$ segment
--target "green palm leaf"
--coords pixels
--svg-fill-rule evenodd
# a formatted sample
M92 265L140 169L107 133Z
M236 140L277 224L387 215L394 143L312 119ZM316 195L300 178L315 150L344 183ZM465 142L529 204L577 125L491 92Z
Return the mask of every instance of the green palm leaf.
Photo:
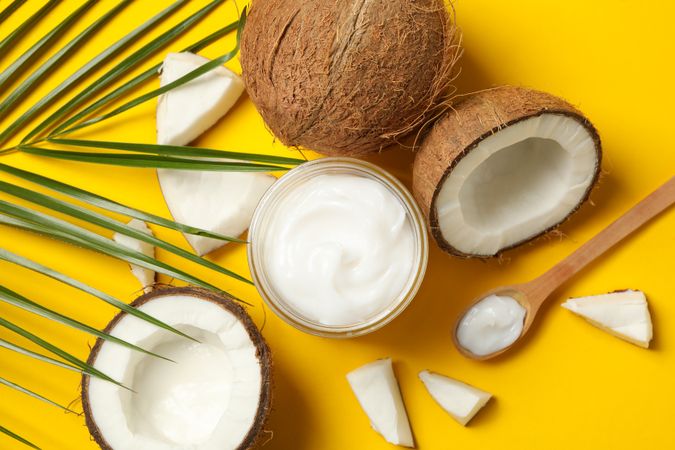
M163 249L208 268L241 281L252 284L249 280L208 260L193 254L167 242L103 215L75 205L8 183L0 181L0 191L14 196L71 216L125 235Z
M21 5L25 3L26 0L14 0L4 9L0 12L0 24L3 22L17 10Z
M30 30L50 11L59 3L55 0L50 0L46 4L27 20L24 22L0 42L0 56L5 55L8 51L26 32ZM1 23L15 11L25 0L18 0L13 2L1 13L2 17L0 23Z
M170 361L169 359L149 351L111 335L100 331L90 326L71 318L54 311L28 299L21 295L1 285L0 286L0 301L13 305L24 310L55 321L79 330L131 349L153 356ZM3 254L5 251L0 249L0 259L4 259Z
M71 354L61 349L31 332L1 317L0 318L0 326L32 342L40 347L57 356L83 371L85 371L100 379L113 383L121 387L125 387L120 383L97 369Z
M54 129L53 134L57 134L109 104L136 88L148 80L156 78L158 71L162 68L162 63L159 63L138 75L133 78L73 116ZM233 31L237 29L239 22L237 21L222 28L211 34L199 41L181 50L183 52L197 52L202 49Z
M68 129L62 131L56 136L60 136L90 126L118 115L159 96L171 90L181 86L218 67L231 60L238 53L240 43L241 33L246 20L246 9L244 8L242 15L239 21L236 44L234 49L227 53L215 59L204 64L172 82L168 84L136 98L124 104L110 112L101 116L90 119Z
M95 33L126 7L130 4L130 0L124 0L88 27L72 40L53 55L43 64L33 72L7 97L0 104L0 120L10 112L36 86L44 76L52 71L66 60L78 46L87 41ZM6 141L24 123L41 110L60 92L54 91L42 99L3 131L0 134L0 144ZM86 74L76 72L71 78L76 81Z
M95 4L95 0L89 0L81 6L38 41L0 74L0 92L4 90L7 84L17 76L21 74L34 59L47 49L87 11Z
M0 171L7 173L24 180L31 182L40 186L65 195L111 212L117 213L131 217L167 228L185 233L226 241L238 243L245 243L245 241L172 221L119 203L104 197L62 182L27 171L0 163Z
M156 51L197 23L225 0L215 0L208 5L141 48L125 59L63 105L23 138L24 143L53 123L62 118L71 111L120 78L146 59ZM66 90L80 80L74 76L82 71L84 77L92 72L100 65L108 59L118 54L130 44L138 40L142 35L177 9L185 4L187 0L180 0L175 3L111 46L84 66L78 72L52 91Z
M184 146L149 144L144 144L87 140L67 139L51 138L49 142L62 145L126 151L132 152L147 153L168 156L175 156L187 158L195 157L218 158L251 162L260 162L287 165L295 165L307 162L302 159L293 158L270 155L236 152L194 147Z
M10 381L4 378L0 377L0 385L4 385L8 387L12 388L39 400L51 405L59 408L67 412L76 413L67 407L59 404L47 398L28 389Z
M58 281L62 283L78 289L103 301L127 313L154 325L190 339L192 338L157 319L137 309L132 307L110 295L41 264L0 248L0 259L7 261ZM13 219L0 216L0 223L4 223Z
M57 360L14 344L1 338L0 339L0 347L14 352L55 366L61 368L82 373L80 369Z
M107 153L77 152L47 149L37 147L20 145L18 149L25 153L49 158L95 164L113 165L123 167L146 168L160 168L181 170L214 171L259 172L285 171L289 168L280 166L226 161L213 161L202 159L190 159L181 157L137 155L129 154Z
M0 425L0 433L4 434L16 440L17 441L37 450L41 450L40 447L39 447L27 440L18 435L4 427Z

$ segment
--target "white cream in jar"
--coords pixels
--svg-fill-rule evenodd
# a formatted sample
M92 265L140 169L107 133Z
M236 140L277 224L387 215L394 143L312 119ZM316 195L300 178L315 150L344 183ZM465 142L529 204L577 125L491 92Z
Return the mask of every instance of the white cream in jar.
M489 295L471 307L461 320L456 330L458 343L465 349L478 356L483 356L491 354L508 347L516 341L522 333L526 311L520 303L512 297L500 295Z
M286 305L307 320L329 326L348 326L364 322L391 306L409 284L414 271L418 270L416 236L408 213L397 196L382 183L374 179L347 173L321 173L290 187L283 197L276 202L273 215L268 219L265 236L261 236L261 266L274 290Z

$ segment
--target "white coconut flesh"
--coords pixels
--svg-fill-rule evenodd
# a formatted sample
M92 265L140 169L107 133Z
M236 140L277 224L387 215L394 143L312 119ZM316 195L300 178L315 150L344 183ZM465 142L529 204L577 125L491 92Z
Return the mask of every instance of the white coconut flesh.
M387 358L370 363L356 369L347 374L347 379L362 408L370 420L372 428L380 434L389 442L393 444L408 447L414 447L414 442L405 407L401 395L397 380L394 373L391 359Z
M642 291L626 290L606 294L568 299L562 306L585 319L595 326L615 336L644 348L648 348L653 335L653 327L646 297Z
M491 398L491 394L464 383L445 376L426 371L419 372L419 377L434 400L450 415L458 422L464 426L480 411Z
M158 144L187 145L211 127L232 108L244 91L243 81L237 74L224 67L217 67L212 70L191 81L160 96L158 100L157 113L157 140ZM211 60L188 52L168 54L163 63L159 85L164 86L188 74Z
M120 244L145 255L154 258L155 254L155 249L153 245L120 233L113 234L113 240ZM145 292L150 291L155 281L156 275L155 271L132 264L130 264L131 273L138 279ZM132 219L128 224L130 227L149 235L154 235L146 223L138 219Z
M593 135L577 120L565 115L545 113L513 124L484 139L461 159L444 181L436 198L435 207L441 232L447 243L464 254L488 256L527 240L560 223L582 202L594 180L599 162Z
M134 392L94 378L89 379L88 397L92 418L104 440L115 450L225 450L238 448L254 425L258 412L263 380L261 362L256 355L256 347L242 322L232 313L212 302L185 295L170 295L156 298L140 306L141 310L198 339L199 344L126 314L111 330L111 334L175 361L171 362L130 350L114 343L103 342L94 362L95 367L120 381Z

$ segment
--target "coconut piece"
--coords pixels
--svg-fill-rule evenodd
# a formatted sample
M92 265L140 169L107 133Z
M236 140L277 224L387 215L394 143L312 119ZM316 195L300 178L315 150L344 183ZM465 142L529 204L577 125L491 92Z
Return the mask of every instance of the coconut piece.
M137 251L147 256L155 258L155 250L154 246L146 242L139 240L117 232L113 236L113 240L120 244ZM134 264L130 264L130 268L132 273L140 282L145 292L149 292L152 288L156 280L156 274L153 270L138 266ZM151 230L146 223L138 219L132 219L127 225L137 230L152 236L153 234Z
M571 298L560 306L582 317L595 326L617 337L642 347L648 348L653 335L653 331L651 318L646 297L643 292L635 290L625 290L605 294L585 297Z
M241 51L242 74L250 97L271 131L287 146L301 146L330 155L353 155L380 150L419 128L440 108L452 91L453 67L460 54L458 30L452 22L444 0L393 1L389 0L256 0L252 5L242 36Z
M262 336L242 307L227 297L196 288L169 288L155 290L138 298L132 305L198 340L193 341L124 313L117 315L106 328L106 332L168 358L174 362L167 361L98 339L89 356L88 363L124 384L128 389L85 375L82 381L82 401L88 428L99 446L105 450L214 450L250 449L263 429L271 405L271 354Z
M546 93L515 87L500 87L469 96L438 122L423 142L415 160L413 174L413 190L415 197L427 216L431 232L440 248L449 253L464 257L491 257L535 238L559 226L587 199L600 171L601 153L600 139L593 125L575 108L563 100Z
M187 145L211 127L230 110L244 91L243 82L239 76L225 67L218 67L193 80L160 96L158 100L156 122L158 143L170 145ZM189 52L169 53L163 63L159 86L164 86L178 79L211 60Z
M178 222L236 238L248 229L256 207L265 192L276 180L272 175L257 173L183 171L163 169L158 169L157 172L162 192L173 218ZM228 242L186 233L184 235L197 254L204 255L226 244Z
M491 394L464 383L451 378L434 373L425 370L419 373L419 378L423 382L429 393L440 406L458 422L464 426L482 409L492 396Z
M405 408L394 372L391 359L387 358L370 363L358 368L347 374L347 379L362 408L370 420L371 426L390 443L407 447L414 447L413 438Z

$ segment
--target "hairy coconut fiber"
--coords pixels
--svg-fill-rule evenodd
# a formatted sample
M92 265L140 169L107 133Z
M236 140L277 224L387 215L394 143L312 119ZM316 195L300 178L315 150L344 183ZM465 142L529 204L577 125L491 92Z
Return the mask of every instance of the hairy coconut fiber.
M417 130L435 114L451 93L452 69L460 54L457 31L445 0L254 0L242 35L241 58L244 80L250 96L271 131L286 145L303 147L331 155L355 155L379 150Z

